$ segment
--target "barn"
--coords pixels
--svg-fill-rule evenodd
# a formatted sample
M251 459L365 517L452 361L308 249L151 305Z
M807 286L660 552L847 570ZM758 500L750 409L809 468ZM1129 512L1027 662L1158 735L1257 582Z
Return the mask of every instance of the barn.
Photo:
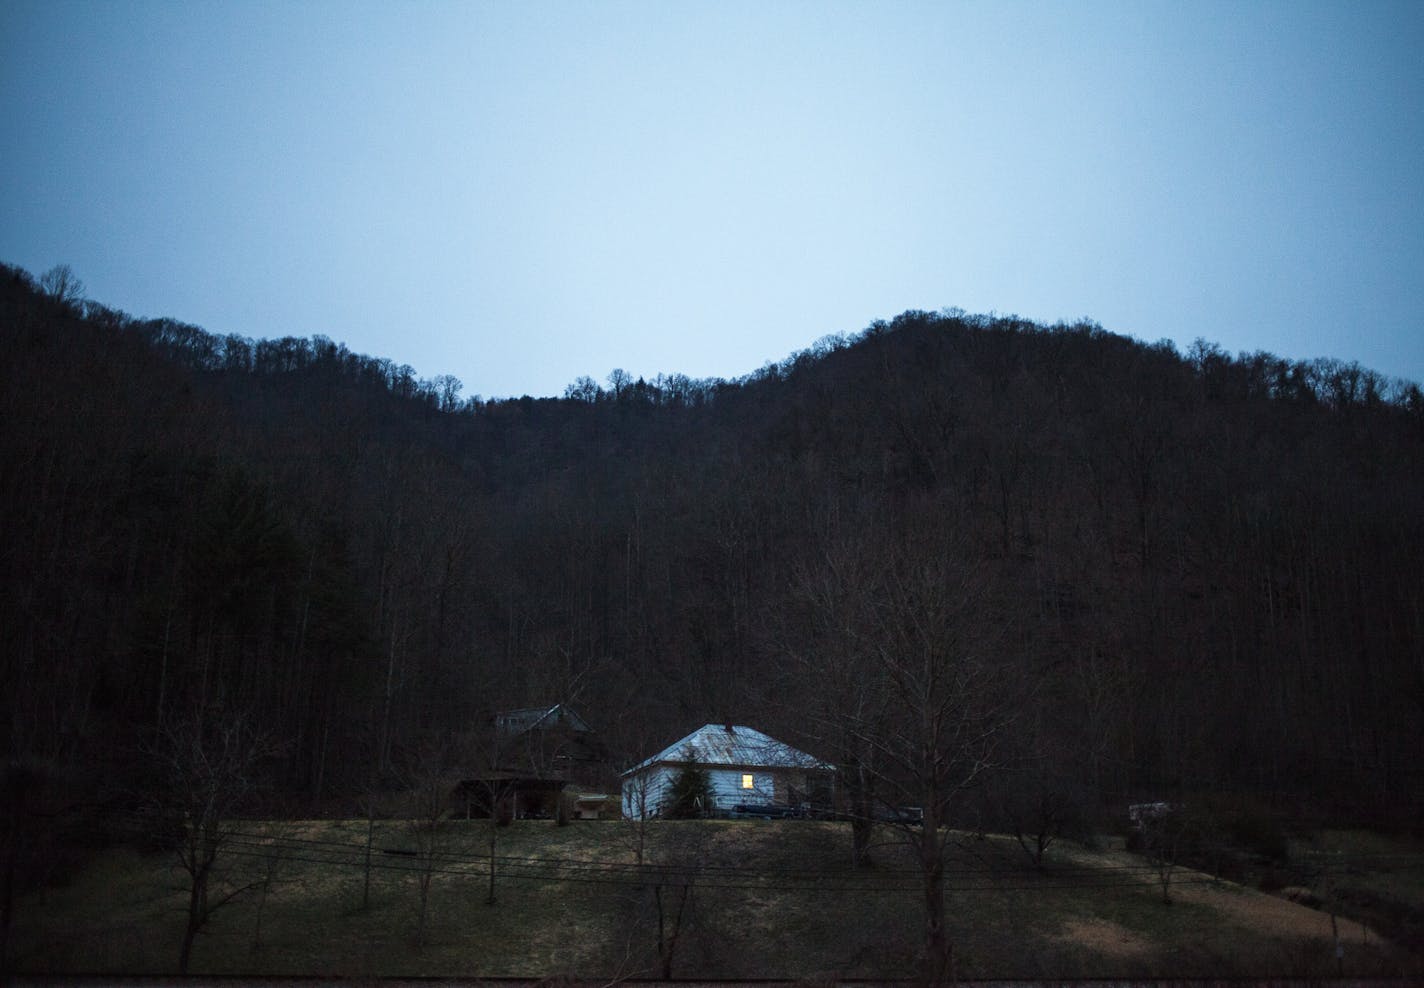
M563 703L497 712L485 720L484 731L465 734L463 744L477 755L471 776L462 780L452 794L453 809L467 816L487 816L497 809L513 818L550 818L569 811L579 819L597 819L614 805L607 789L613 779L605 747L583 718Z
M706 815L730 815L742 809L748 811L784 809L790 811L830 808L833 796L834 767L750 727L728 724L707 724L622 774L622 814L628 819L642 819L662 815L669 804L673 785L686 766L695 765L707 774L712 805L704 808Z

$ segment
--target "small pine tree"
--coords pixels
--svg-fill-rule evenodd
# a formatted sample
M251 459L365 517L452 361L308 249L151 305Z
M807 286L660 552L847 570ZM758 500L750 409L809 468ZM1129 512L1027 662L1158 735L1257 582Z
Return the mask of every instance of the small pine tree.
M711 789L708 774L698 761L695 751L689 747L685 753L685 765L672 786L669 806L664 816L674 819L689 819L705 816L711 807Z

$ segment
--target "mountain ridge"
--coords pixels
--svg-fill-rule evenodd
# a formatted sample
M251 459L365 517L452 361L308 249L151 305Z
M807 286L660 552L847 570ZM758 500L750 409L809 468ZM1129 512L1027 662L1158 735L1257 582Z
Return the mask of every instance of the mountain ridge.
M1424 784L1412 754L1424 745L1420 567L1424 552L1424 401L1417 386L1338 361L1292 362L1261 353L1232 357L1203 341L1184 354L1081 324L1047 327L1016 319L915 311L818 344L736 381L579 379L560 398L460 399L458 382L351 352L325 338L251 341L49 295L21 270L5 269L0 340L7 353L1 486L11 536L1 553L4 625L17 631L5 668L8 757L40 760L79 786L133 790L141 781L145 738L203 704L244 712L283 745L270 767L270 790L311 806L353 798L373 764L386 773L492 710L554 700L581 704L629 760L654 736L710 721L754 723L815 753L821 687L796 658L849 647L828 634L814 587L858 573L842 615L864 635L891 574L956 554L984 583L974 614L1033 690L1034 736L1013 737L1013 763L1094 813L1139 794L1239 789L1290 811L1418 821ZM1016 799L999 790L972 811L1001 816Z

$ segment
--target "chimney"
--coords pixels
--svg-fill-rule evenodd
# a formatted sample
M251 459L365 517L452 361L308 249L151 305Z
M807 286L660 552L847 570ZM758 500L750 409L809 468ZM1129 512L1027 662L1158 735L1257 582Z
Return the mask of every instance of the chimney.
M728 734L734 734L734 726L729 722L724 725L725 729Z

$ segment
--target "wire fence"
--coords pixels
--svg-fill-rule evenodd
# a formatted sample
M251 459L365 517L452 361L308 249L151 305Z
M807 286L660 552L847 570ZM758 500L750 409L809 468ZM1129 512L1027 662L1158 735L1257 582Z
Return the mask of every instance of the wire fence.
M700 860L666 863L458 851L431 845L420 848L299 836L277 830L225 827L217 835L222 855L308 864L319 867L476 878L488 877L492 867L502 880L640 887L693 881L703 889L849 894L913 893L924 890L924 872L918 868L880 866L872 869L820 867L780 867L763 864L729 865ZM990 893L1127 888L1169 881L1172 887L1218 883L1218 878L1168 863L1056 863L1036 868L982 860L942 865L941 875L946 893ZM1424 871L1424 854L1353 854L1349 859L1311 860L1312 871L1323 877L1352 874L1363 869L1398 872ZM153 837L153 821L139 816L111 820L115 836Z

